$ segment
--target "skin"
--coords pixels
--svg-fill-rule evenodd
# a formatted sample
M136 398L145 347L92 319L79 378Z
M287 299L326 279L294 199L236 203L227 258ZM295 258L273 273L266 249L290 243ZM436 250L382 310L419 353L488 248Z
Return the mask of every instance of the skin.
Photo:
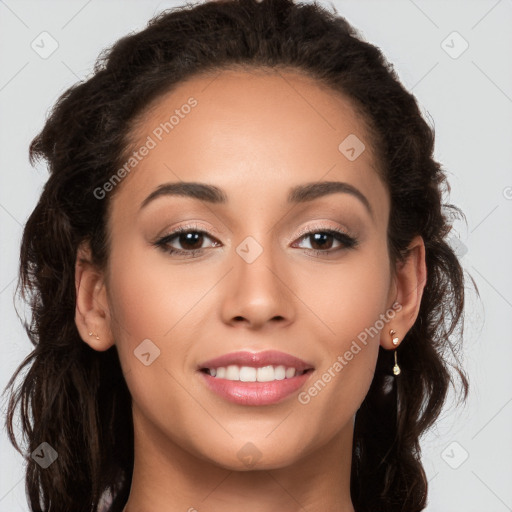
M111 237L109 267L104 271L93 266L87 246L82 245L77 256L76 277L77 298L76 323L84 341L99 352L116 345L133 402L135 465L126 512L225 511L271 512L278 510L289 512L330 510L354 512L349 489L354 417L372 382L379 346L394 350L388 330L393 328L401 341L416 319L426 277L424 244L420 237L413 239L406 263L390 265L386 233L391 199L380 177L365 126L349 100L293 70L266 73L232 70L192 78L161 98L142 116L133 137L138 149L155 128L193 95L199 104L126 176L111 198L108 226ZM275 405L247 406L230 403L208 390L196 368L199 363L232 351L277 349L311 362L315 368L306 385L306 390L349 349L359 333L372 326L397 301L402 309L352 358L308 404L300 404L296 393ZM182 196L161 196L141 209L142 201L161 184L182 181L204 182L222 188L228 198L227 204L214 204ZM317 181L342 181L355 187L368 199L372 214L356 196L337 192L294 206L285 201L292 186ZM204 250L195 258L169 254L153 243L177 227L187 225L208 232L195 246ZM300 235L302 227L315 233L338 227L357 239L357 246L348 248L331 236L319 247L311 236ZM348 160L337 148L349 134L356 134L367 148L355 161ZM250 235L264 250L251 264L238 255L235 249ZM147 338L160 349L160 355L146 367L133 352ZM260 455L250 468L237 452L250 442ZM175 238L172 247L191 250L184 239Z

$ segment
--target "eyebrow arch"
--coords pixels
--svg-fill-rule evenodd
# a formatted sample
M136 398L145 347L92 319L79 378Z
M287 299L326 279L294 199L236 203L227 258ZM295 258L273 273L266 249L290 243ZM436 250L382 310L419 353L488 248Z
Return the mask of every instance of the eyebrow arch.
M322 182L314 182L296 186L291 189L289 193L288 200L289 203L302 203L314 200L314 199L335 193L344 193L349 194L358 199L363 204L373 218L373 210L366 196L358 189L352 185L344 182L324 181Z
M140 210L157 198L164 196L184 196L215 204L226 204L228 200L227 196L223 190L213 185L195 182L177 182L163 184L158 187L145 198L141 205ZM297 204L312 201L318 198L335 193L347 193L358 199L366 208L373 218L373 211L369 202L365 195L353 185L343 182L327 181L302 184L291 188L287 199L288 203Z

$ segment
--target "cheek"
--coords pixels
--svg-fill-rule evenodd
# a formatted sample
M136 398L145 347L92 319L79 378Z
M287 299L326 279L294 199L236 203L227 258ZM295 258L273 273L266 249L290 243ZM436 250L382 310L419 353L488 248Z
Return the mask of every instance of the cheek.
M132 248L123 258L118 257L123 251L112 251L108 285L111 316L111 326L124 375L134 402L149 417L169 419L162 411L173 405L173 415L180 414L176 403L186 403L187 397L181 385L183 368L189 363L190 341L196 337L195 330L190 328L197 315L201 315L201 308L197 307L198 302L212 284L208 285L191 276L192 272L170 267L164 259ZM166 390L166 399L162 398L162 389Z
M113 328L121 331L121 338L129 337L134 341L148 338L163 339L174 327L208 291L208 284L197 278L193 271L170 266L161 258L149 258L142 252L131 251L129 255L121 260L112 258L109 286L109 295L115 318Z
M309 269L305 271L297 270L296 274L299 278L297 294L325 326L324 332L332 334L331 338L345 341L350 338L356 337L361 331L373 325L386 308L389 294L390 280L389 260L382 256L383 252L377 248L373 251L353 253L339 264L319 266L317 271Z
M341 407L356 410L366 394L372 381L379 349L381 332L385 335L388 323L395 317L395 311L387 309L390 279L389 260L381 255L386 252L377 250L352 255L343 264L335 265L316 273L314 281L309 278L309 287L307 277L300 275L300 296L315 315L309 315L311 324L316 323L318 327L318 350L323 352L322 367L318 369L316 379L320 379L311 389L307 389L302 401L304 404L315 401L319 408L317 412L321 417L320 404L326 400Z

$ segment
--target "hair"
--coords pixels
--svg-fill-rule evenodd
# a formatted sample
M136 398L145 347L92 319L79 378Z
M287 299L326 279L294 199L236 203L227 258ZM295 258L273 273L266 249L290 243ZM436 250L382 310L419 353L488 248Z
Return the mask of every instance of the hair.
M125 382L115 345L104 352L94 350L80 338L75 322L75 265L79 244L89 242L94 263L104 269L109 255L107 224L111 194L99 201L92 191L104 184L122 165L139 118L157 99L188 78L229 69L294 69L347 98L360 111L371 134L370 143L378 158L379 173L390 193L391 203L387 234L390 260L394 265L405 258L410 241L419 234L425 242L427 277L417 319L398 350L403 373L394 379L391 373L393 351L380 348L374 378L355 420L352 457L351 496L356 512L415 512L425 509L428 485L421 461L420 437L438 418L456 373L460 378L463 400L468 396L468 381L457 356L462 340L464 304L464 272L447 238L459 209L443 202L443 195L450 190L442 166L433 159L434 131L423 118L414 95L405 90L391 64L342 17L315 3L295 3L291 0L219 0L167 9L150 20L145 30L125 36L97 57L92 76L68 88L56 102L41 132L32 140L29 152L31 165L44 158L51 174L23 231L18 290L31 309L30 321L24 324L34 349L19 366L7 385L10 389L23 368L28 368L20 386L11 390L7 418L8 435L15 448L22 453L12 427L17 406L21 406L21 429L27 444L26 488L32 511L98 512L106 495L111 497L108 512L120 512L129 497L133 467L133 430L130 393ZM43 470L28 456L43 442L49 443L58 454L58 462Z

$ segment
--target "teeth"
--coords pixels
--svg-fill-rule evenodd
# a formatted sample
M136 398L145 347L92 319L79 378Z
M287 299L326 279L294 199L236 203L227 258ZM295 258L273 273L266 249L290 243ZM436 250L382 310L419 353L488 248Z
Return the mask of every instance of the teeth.
M286 378L292 378L296 375L300 375L304 372L298 372L295 368L291 367L286 368L285 366L281 365L275 367L271 365L259 368L244 366L231 365L224 367L207 369L210 375L217 378L222 378L233 381L252 382L268 382L276 380L282 380Z

